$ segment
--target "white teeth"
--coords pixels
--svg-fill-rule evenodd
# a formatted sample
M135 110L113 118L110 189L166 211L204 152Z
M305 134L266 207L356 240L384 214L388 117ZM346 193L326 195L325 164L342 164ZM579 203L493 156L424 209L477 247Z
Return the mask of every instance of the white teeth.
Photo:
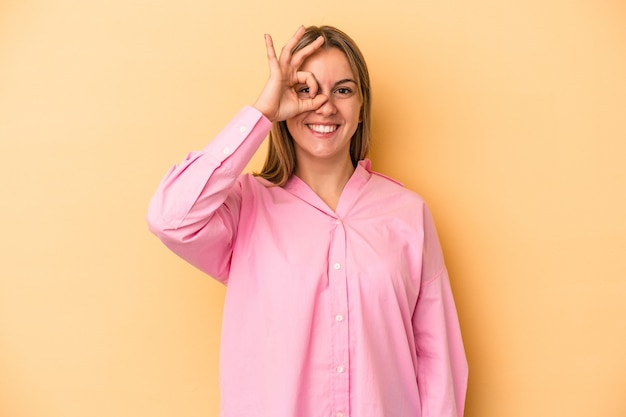
M308 125L309 128L314 131L318 133L325 134L334 132L337 128L337 126L335 125Z

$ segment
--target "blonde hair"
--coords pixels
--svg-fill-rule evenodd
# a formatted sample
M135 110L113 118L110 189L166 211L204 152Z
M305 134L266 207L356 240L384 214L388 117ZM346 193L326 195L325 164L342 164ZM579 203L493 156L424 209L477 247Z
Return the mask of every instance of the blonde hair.
M363 56L355 42L345 33L332 26L311 26L306 28L305 33L300 41L291 52L293 54L313 42L321 35L324 39L323 48L337 48L345 54L356 79L358 89L362 99L361 120L351 140L350 151L352 162L355 167L359 161L367 157L370 146L371 122L371 98L369 73ZM286 121L273 123L269 136L268 150L265 162L261 171L254 174L282 187L294 173L296 166L296 156L292 137L287 127Z

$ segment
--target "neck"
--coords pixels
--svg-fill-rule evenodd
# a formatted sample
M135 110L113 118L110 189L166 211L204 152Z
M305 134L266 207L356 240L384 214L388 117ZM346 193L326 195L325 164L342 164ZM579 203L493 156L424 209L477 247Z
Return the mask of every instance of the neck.
M325 160L302 158L298 159L297 168L295 174L313 190L334 212L336 210L342 191L352 175L355 169L348 154L348 159L343 159L339 161L335 159Z

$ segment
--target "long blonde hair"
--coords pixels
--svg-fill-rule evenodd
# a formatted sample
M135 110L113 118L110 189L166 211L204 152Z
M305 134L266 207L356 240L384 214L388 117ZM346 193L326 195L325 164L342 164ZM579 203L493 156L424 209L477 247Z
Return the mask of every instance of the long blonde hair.
M321 35L324 39L323 48L337 48L345 54L356 78L357 88L362 98L361 121L351 139L350 154L354 166L368 155L370 146L371 122L371 98L369 73L363 56L355 42L345 33L332 26L311 26L306 28L305 33L300 41L291 52L293 54L313 42ZM296 167L296 156L292 137L287 127L286 121L273 123L269 136L268 150L265 162L261 171L254 174L280 186L284 185L294 172Z

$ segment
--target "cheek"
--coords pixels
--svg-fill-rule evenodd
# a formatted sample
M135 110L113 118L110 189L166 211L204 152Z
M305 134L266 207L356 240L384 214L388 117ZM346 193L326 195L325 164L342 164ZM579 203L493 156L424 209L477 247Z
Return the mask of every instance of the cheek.
M302 122L303 118L298 115L298 116L288 119L285 121L287 127L290 132L303 126Z
M300 119L296 118L286 120L286 127L291 141L296 141L296 139L302 136L302 131L304 128L304 126Z
M363 106L361 102L357 103L359 104L353 104L349 107L351 108L346 108L346 113L344 114L350 114L351 118L354 122L358 123L362 122Z
M295 128L295 123L293 119L288 119L287 121L286 119L286 124L287 130L292 137L293 137L293 132Z
M362 113L363 115L362 108L360 107L355 110L354 109L352 115L353 113L352 120L357 124L362 122Z

